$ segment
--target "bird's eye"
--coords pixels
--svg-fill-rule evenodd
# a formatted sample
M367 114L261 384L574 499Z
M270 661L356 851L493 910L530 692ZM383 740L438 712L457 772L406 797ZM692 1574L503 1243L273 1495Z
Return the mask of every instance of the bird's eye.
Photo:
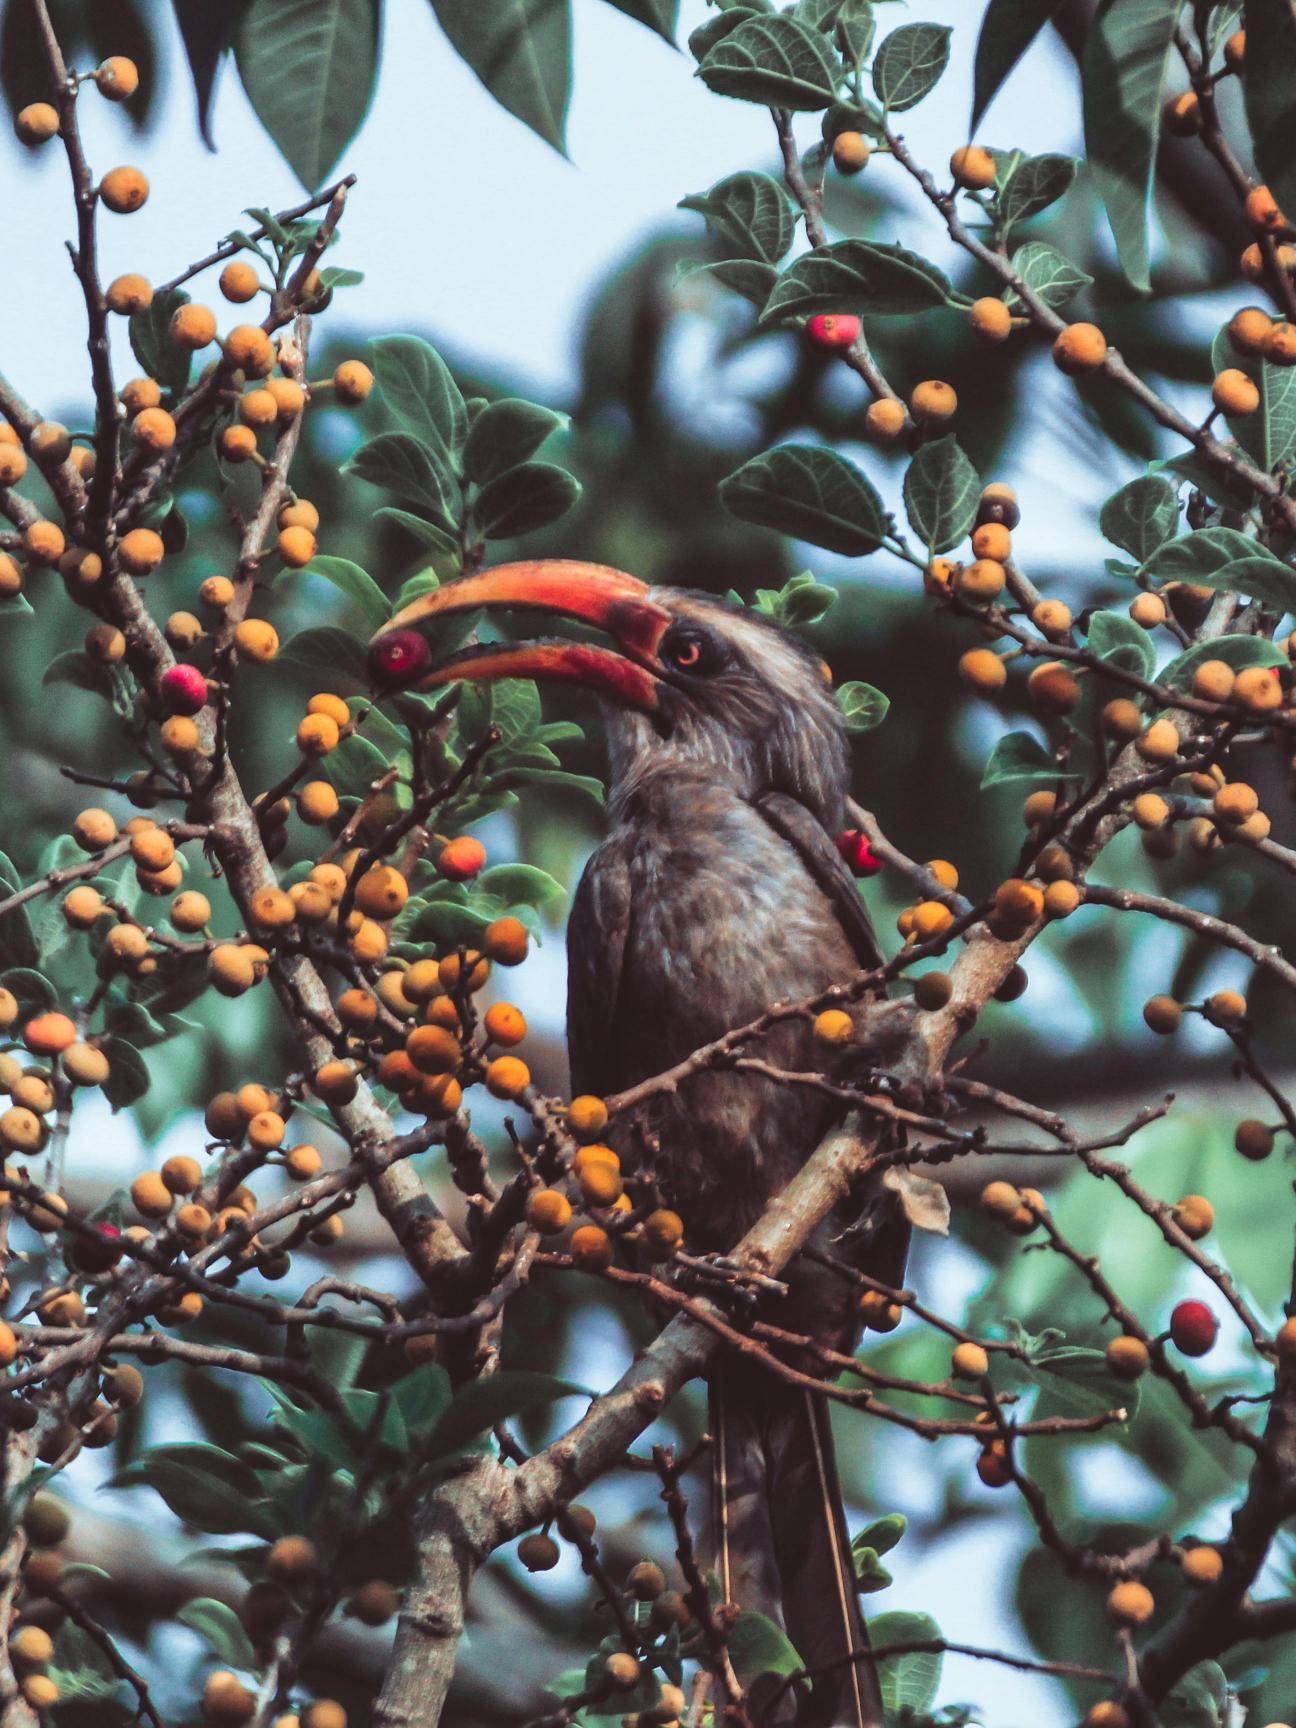
M715 656L711 643L700 632L681 630L672 634L662 643L661 652L663 659L676 669L691 672L704 672L714 664Z

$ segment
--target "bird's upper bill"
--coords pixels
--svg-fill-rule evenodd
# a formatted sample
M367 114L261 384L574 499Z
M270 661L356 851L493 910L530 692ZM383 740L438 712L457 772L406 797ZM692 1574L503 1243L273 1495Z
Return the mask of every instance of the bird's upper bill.
M377 690L430 689L454 682L519 678L578 683L621 705L652 711L657 707L663 667L658 654L662 640L674 620L671 613L651 599L648 585L631 576L604 566L573 560L539 560L505 565L448 583L404 607L373 638L369 653L370 674ZM470 646L439 659L430 640L441 620L479 609L542 611L595 626L613 640L614 649L575 639L485 643Z

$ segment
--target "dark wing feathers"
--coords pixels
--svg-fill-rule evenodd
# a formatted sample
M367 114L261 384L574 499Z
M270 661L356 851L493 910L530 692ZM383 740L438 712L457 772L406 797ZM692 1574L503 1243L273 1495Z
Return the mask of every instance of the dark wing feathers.
M574 897L568 928L568 1044L573 1096L588 1092L601 1094L618 1084L614 1075L615 1027L623 964L631 917L630 869L618 851L605 845L589 860Z
M885 961L870 916L865 908L852 875L823 826L803 804L787 794L773 792L758 799L754 805L770 825L795 849L812 879L829 900L862 968L880 967Z

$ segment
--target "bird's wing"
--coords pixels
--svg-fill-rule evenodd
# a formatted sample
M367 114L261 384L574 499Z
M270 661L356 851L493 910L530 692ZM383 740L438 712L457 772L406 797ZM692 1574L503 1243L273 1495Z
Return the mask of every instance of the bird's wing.
M618 1086L615 1026L624 953L630 925L631 907L630 873L625 860L613 847L603 846L590 858L575 894L568 925L568 1042L573 1094L606 1092Z
M755 807L770 825L796 850L809 874L828 899L863 968L881 966L885 960L871 919L860 897L854 878L823 826L805 806L788 794L771 792L756 800Z

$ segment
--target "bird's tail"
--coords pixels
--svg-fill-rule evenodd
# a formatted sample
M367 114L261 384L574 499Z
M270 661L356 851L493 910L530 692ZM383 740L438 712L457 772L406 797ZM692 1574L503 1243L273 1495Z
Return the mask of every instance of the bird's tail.
M714 1530L716 1568L723 1599L742 1609L754 1609L784 1627L806 1670L815 1676L810 1694L785 1689L775 1703L776 1686L761 1682L749 1698L749 1713L761 1728L883 1728L883 1712L874 1666L858 1654L868 1648L857 1592L826 1401L756 1365L729 1356L715 1367L710 1384L710 1418L713 1440Z

